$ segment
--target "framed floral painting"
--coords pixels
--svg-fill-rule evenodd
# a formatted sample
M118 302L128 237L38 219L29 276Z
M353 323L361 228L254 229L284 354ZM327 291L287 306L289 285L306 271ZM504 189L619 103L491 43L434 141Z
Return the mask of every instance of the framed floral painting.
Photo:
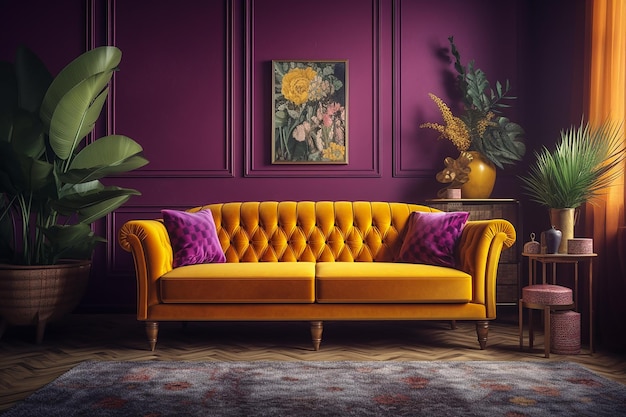
M348 88L347 84L348 62L344 61L272 61L273 75L272 89L273 93L272 139L272 163L309 164L348 164L348 131L347 126L348 106Z

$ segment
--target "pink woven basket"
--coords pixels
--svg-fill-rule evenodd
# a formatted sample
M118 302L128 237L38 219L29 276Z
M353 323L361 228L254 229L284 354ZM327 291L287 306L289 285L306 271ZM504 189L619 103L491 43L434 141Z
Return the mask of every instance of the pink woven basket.
M550 329L551 335L551 352L557 354L563 354L567 355L578 354L581 352L581 318L580 313L572 311L556 311L552 313Z
M587 238L575 238L573 239L568 239L567 244L567 254L589 254L593 253L593 239Z
M522 290L522 297L524 302L549 305L568 305L573 303L572 289L565 287L556 285L544 284L537 284L524 287Z

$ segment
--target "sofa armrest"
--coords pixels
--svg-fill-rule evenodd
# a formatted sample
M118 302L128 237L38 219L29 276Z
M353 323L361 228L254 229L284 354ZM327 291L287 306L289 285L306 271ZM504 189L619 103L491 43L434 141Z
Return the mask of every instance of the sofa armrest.
M132 253L134 262L137 282L137 313L138 319L146 319L148 306L154 305L159 303L158 287L156 282L160 276L172 270L173 258L173 252L168 233L162 221L156 220L133 220L125 223L121 228L118 235L118 242L123 249Z
M501 251L512 246L516 239L516 233L514 227L509 221L500 219L488 220L468 221L463 230L458 247L460 268L473 276L473 302L486 305L487 318L496 318L496 280Z

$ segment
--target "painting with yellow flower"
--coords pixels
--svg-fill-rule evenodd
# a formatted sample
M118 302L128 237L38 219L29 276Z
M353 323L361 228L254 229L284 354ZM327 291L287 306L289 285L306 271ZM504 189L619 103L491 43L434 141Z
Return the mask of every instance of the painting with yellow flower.
M272 163L321 163L348 164L347 106L347 61L272 61L273 75Z

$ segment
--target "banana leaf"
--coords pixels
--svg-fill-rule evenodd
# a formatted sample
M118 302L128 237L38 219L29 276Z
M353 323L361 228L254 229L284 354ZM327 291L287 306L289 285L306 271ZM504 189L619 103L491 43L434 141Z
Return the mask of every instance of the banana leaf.
M135 141L127 137L119 135L112 135L101 138L82 149L73 159L67 172L59 175L59 177L63 182L76 184L83 183L102 178L106 176L130 171L141 167L149 163L143 156L143 148Z
M82 54L66 66L54 79L47 91L43 100L40 112L40 116L44 122L44 125L49 126L54 112L59 102L65 94L69 92L80 80L84 80L100 73L109 72L117 68L121 60L122 53L118 48L110 46L95 48Z
M36 114L20 109L14 109L11 115L6 115L7 131L6 140L11 143L14 150L18 153L37 159L41 157L45 152L46 148L43 130L43 126Z
M0 192L12 194L30 194L34 193L44 195L40 198L56 198L56 187L55 178L53 174L54 166L48 162L17 153L13 149L9 143L0 142Z
M50 144L57 157L63 160L67 160L77 148L79 143L93 127L105 101L107 91L105 87L113 74L109 72L96 75L82 82L68 92L60 101L54 111L50 124L49 138Z
M42 233L47 237L49 249L48 252L51 259L46 260L50 263L55 263L61 259L90 259L94 249L99 242L106 242L106 239L96 236L89 225L82 223L70 225L55 225L46 229L42 229Z
M18 107L30 112L38 113L44 96L53 79L52 76L43 63L32 51L25 47L21 47L17 49L15 64L17 79L18 93Z
M75 185L69 189L65 191L64 195L56 201L51 202L52 207L60 213L67 216L78 214L78 221L85 223L90 223L104 216L119 207L133 195L141 195L137 190L112 186L105 186L98 181L92 181L88 183Z

